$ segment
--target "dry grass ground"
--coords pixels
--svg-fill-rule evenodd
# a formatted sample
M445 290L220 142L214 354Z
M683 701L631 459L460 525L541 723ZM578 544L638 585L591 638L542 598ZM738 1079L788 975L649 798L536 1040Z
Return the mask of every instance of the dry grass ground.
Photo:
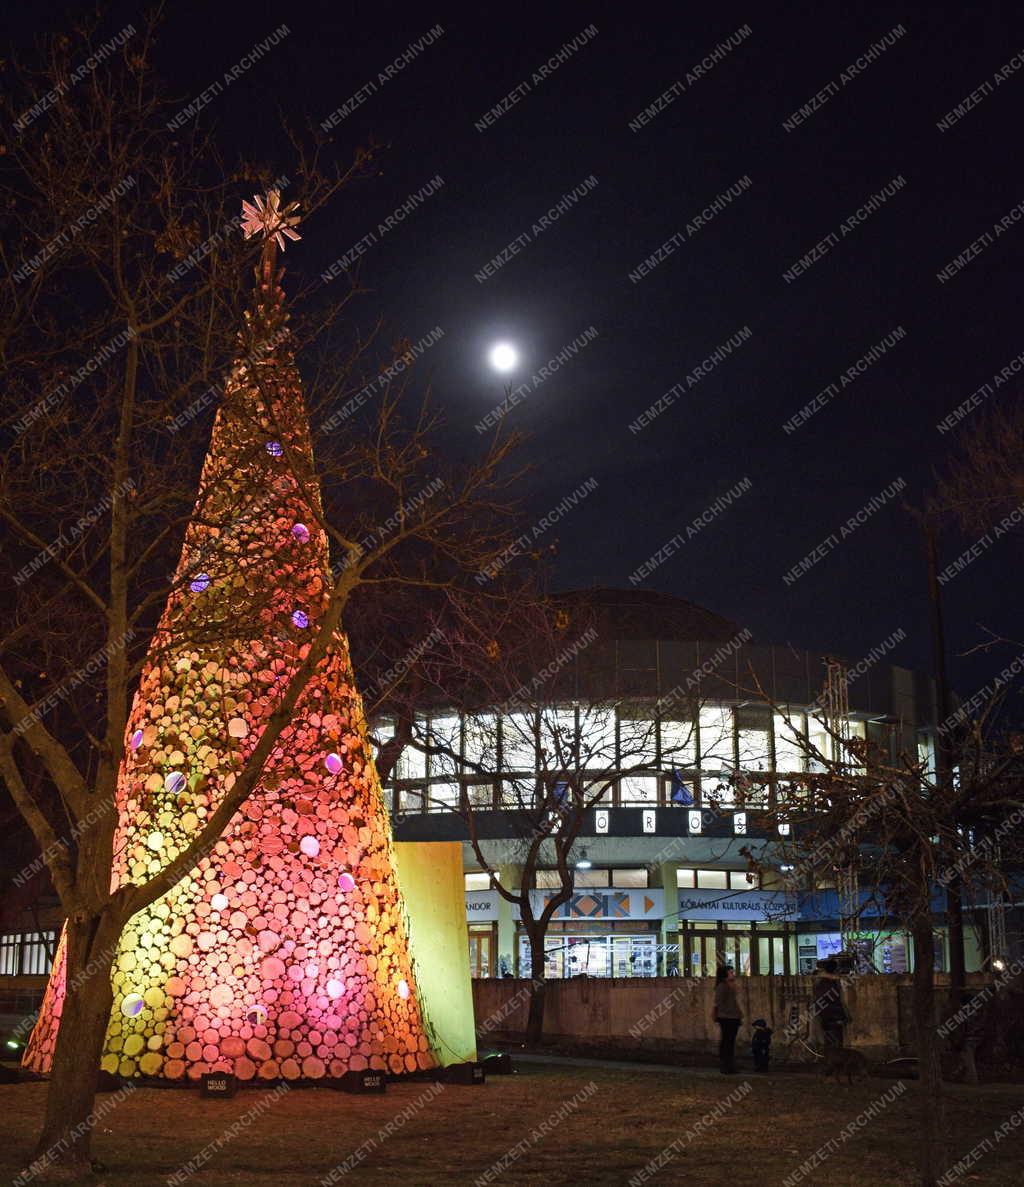
M448 1086L424 1103L429 1083L392 1084L384 1096L351 1096L324 1089L294 1089L279 1096L258 1118L240 1126L187 1181L189 1187L312 1187L349 1159L350 1170L336 1173L333 1182L402 1187L470 1183L492 1171L486 1182L516 1187L521 1184L623 1184L677 1139L675 1154L646 1181L657 1185L682 1183L721 1187L766 1187L780 1183L894 1084L877 1078L838 1088L809 1076L622 1071L591 1067L521 1064L515 1076L491 1077L483 1088ZM252 1111L269 1091L245 1091L231 1100L203 1101L196 1092L138 1089L99 1120L93 1152L108 1168L97 1179L108 1187L159 1187ZM915 1184L916 1084L907 1081L907 1089L800 1181L837 1187L895 1187ZM1019 1085L950 1090L950 1161L995 1132L1023 1103ZM0 1179L12 1182L29 1157L44 1098L44 1084L0 1086ZM1024 1127L1015 1129L957 1182L995 1187L1019 1187L1024 1178ZM750 1092L698 1136L688 1141L687 1130L748 1081ZM559 1108L574 1097L581 1103L558 1121ZM498 1162L512 1149L506 1169ZM390 1137L380 1132L393 1121Z

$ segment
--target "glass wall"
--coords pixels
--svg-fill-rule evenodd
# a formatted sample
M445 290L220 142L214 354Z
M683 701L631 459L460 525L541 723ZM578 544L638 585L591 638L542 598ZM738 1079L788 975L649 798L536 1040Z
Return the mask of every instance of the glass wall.
M409 744L396 765L392 783L396 812L453 811L466 804L473 808L535 808L538 784L563 777L578 781L590 803L599 783L609 783L601 806L689 806L683 796L673 800L673 772L678 772L695 804L730 810L768 808L772 792L799 800L805 793L799 782L786 779L824 766L806 755L807 741L828 756L838 755L822 718L786 708L774 713L761 704L702 704L693 719L683 713L654 720L652 705L621 705L614 709L582 705L545 708L544 712L484 713L464 717L443 711L417 716L413 732L422 745ZM849 737L865 739L868 723L850 718ZM928 745L921 745L922 758L929 759ZM864 768L847 755L854 770ZM435 751L427 758L423 745ZM384 737L388 722L378 732Z
M44 975L49 973L56 945L57 935L55 931L10 934L0 935L0 975Z
M633 934L614 932L609 934L578 934L556 933L548 935L545 942L545 975L553 979L585 975L592 977L653 977L658 975L658 936L654 933ZM519 936L519 962L520 976L526 976L531 966L529 937L522 931Z

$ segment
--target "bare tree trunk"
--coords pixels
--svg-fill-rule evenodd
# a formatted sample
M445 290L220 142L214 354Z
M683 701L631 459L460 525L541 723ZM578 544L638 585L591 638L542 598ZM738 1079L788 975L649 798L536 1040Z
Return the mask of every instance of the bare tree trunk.
M35 1153L36 1160L45 1160L35 1177L43 1181L69 1181L89 1171L92 1128L89 1118L93 1112L101 1056L113 999L110 974L121 926L109 910L80 920L67 920L65 995L48 1089L44 1122Z
M922 1187L935 1187L946 1166L945 1135L945 1104L942 1091L939 1039L937 1034L934 983L935 940L930 915L927 910L916 915L912 925L914 957L913 994L920 1076L920 1093L921 1111L919 1156Z
M526 1035L527 1046L539 1045L542 1040L546 999L546 988L544 946L544 931L540 929L529 929L531 956L531 975L532 981Z

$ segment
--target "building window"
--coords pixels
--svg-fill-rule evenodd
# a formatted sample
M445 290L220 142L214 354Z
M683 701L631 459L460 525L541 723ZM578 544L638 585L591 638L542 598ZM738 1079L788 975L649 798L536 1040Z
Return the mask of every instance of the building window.
M536 721L534 715L522 713L504 716L501 725L502 751L502 769L506 771L524 771L535 772L537 768L536 739Z
M613 804L615 780L610 778L604 778L595 782L585 785L583 789L583 801L589 807L598 806L605 807Z
M597 708L581 708L579 725L581 740L580 766L597 771L612 769L616 766L616 720L614 711Z
M746 771L767 771L771 769L771 713L767 707L757 706L739 706L735 711L738 739L739 768Z
M534 786L532 781L525 779L507 779L502 781L499 786L499 806L503 809L515 810L532 808L534 796Z
M401 788L398 793L398 810L400 814L419 813L424 810L424 787L411 787L409 788Z
M393 718L387 717L381 717L373 722L369 731L371 748L375 760L378 755L381 747L395 735L395 722Z
M461 719L458 715L441 714L430 718L430 738L432 746L442 752L429 755L431 777L456 778L461 766Z
M809 736L810 749L808 757L810 771L824 771L828 769L828 762L834 758L834 744L826 722L818 716L811 716L809 720Z
M625 805L632 805L650 807L656 806L658 802L658 780L656 776L636 775L627 775L620 778L620 804Z
M728 889L728 876L726 870L697 869L696 873L697 881L697 888L706 889Z
M470 924L468 928L469 953L471 978L483 978L495 976L497 972L495 961L496 939L496 927L492 924Z
M20 962L21 940L20 935L2 935L0 939L0 975L17 975L20 971Z
M647 766L654 766L657 762L657 748L658 726L650 711L637 708L619 708L619 768L626 769Z
M577 888L609 888L624 889L649 888L649 870L643 868L602 868L586 870L574 870L573 884ZM537 869L536 874L536 889L561 889L561 879L558 869Z
M400 779L426 779L426 754L412 743L405 745L395 767L395 778Z
M691 716L680 720L663 718L660 724L661 746L660 761L663 767L684 769L696 767L695 725Z
M918 762L922 764L926 776L931 779L935 779L936 771L934 740L931 735L923 733L918 735L917 746L917 752Z
M715 770L723 766L731 768L734 763L733 732L733 715L730 707L721 705L706 705L700 709L699 720L700 765L703 770Z
M677 887L689 889L697 888L706 889L735 889L746 890L760 888L760 877L756 873L750 874L746 871L684 868L679 866L676 873ZM748 882L748 876L754 880Z
M432 783L428 790L428 810L432 812L447 811L456 811L460 806L460 786L456 783Z
M491 810L494 806L494 785L490 783L466 782L466 797L469 808L479 810Z
M52 959L51 953L56 947L56 931L11 934L0 936L0 975L44 975L49 973Z
M585 974L592 977L629 977L657 975L657 935L653 933L641 934L616 933L610 934L550 934L545 941L545 975L549 978L573 977ZM524 931L519 933L519 963L520 975L527 975L531 967L531 955L528 937Z
M580 740L577 727L575 709L550 709L541 713L540 728L540 740L542 759L542 768L547 771L558 770L576 770L580 764Z
M466 891L487 890L491 888L491 877L489 873L481 871L477 872L467 873L464 875Z
M54 931L46 933L28 933L24 938L22 953L22 973L37 975L49 973L51 961L51 953L56 937Z
M856 772L866 772L866 765L864 758L866 747L866 724L863 720L848 719L848 736L850 740L861 745L855 745L854 749L845 751L844 758Z
M775 766L777 771L785 773L803 772L806 768L806 754L804 740L806 728L806 716L799 712L776 713L774 717L775 733Z
M642 888L646 889L649 885L649 871L645 868L635 868L633 869L612 869L611 874L611 883L613 887L623 889Z
M464 756L471 773L476 770L498 771L497 745L497 717L493 714L480 714L466 717L464 725Z

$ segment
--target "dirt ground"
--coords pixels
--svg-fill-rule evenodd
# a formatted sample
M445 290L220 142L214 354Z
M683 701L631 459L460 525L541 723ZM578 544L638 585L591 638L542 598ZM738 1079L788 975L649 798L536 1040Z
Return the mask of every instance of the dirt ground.
M428 1082L390 1084L385 1095L353 1096L322 1088L245 1090L231 1100L202 1100L196 1091L139 1088L120 1099L100 1095L93 1153L106 1167L94 1180L109 1187L150 1187L171 1184L271 1187L347 1183L401 1187L442 1184L625 1184L647 1169L643 1183L746 1187L770 1187L805 1167L796 1181L832 1187L894 1187L914 1184L918 1102L916 1083L873 1078L838 1087L811 1076L645 1071L522 1063L513 1076L491 1077L483 1087L448 1085L439 1090ZM995 1133L1024 1103L1021 1086L997 1085L977 1089L949 1088L949 1164L981 1148L981 1158L955 1178L957 1183L1012 1187L1024 1183L1024 1125L996 1142ZM0 1180L11 1184L28 1162L46 1091L41 1082L0 1087Z

